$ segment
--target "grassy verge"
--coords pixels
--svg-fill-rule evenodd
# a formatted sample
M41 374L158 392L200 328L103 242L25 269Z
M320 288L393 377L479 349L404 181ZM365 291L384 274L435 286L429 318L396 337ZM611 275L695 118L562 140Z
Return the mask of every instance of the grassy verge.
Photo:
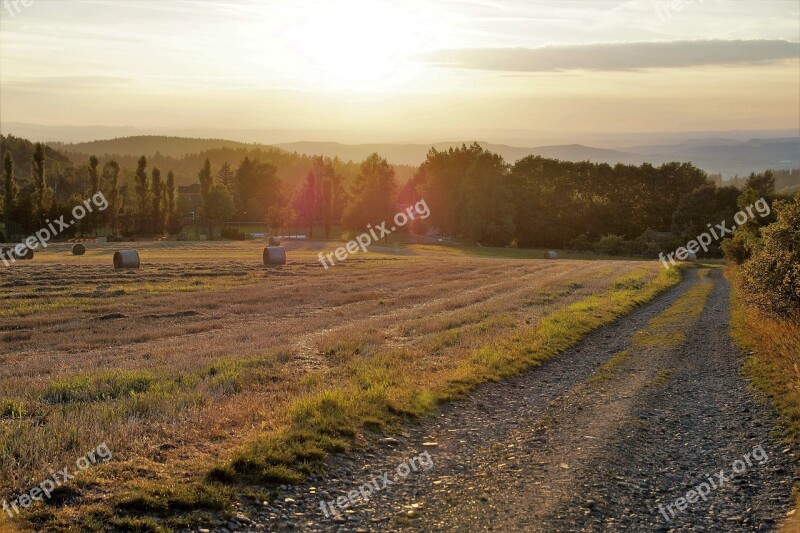
M233 453L230 458L207 468L204 475L187 480L149 480L130 483L124 492L114 494L96 509L81 514L79 530L97 532L99 522L112 523L117 529L132 531L162 531L177 528L183 523L202 523L203 517L192 510L223 514L231 512L236 499L246 504L265 498L260 488L302 481L310 472L321 472L326 455L348 451L368 431L390 432L411 418L434 412L439 403L457 398L482 383L500 380L534 367L577 343L589 332L611 322L680 282L683 270L673 269L654 276L644 269L619 278L609 289L551 313L535 324L515 327L501 317L488 316L473 324L461 325L456 333L448 332L446 337L432 337L432 346L459 346L461 334L468 335L468 327L497 331L490 342L467 348L454 364L443 366L423 384L411 363L417 355L401 347L391 347L372 353L354 336L354 346L335 349L343 352L341 367L307 375L304 387L279 416L279 421ZM29 516L38 528L62 529L53 516ZM249 495L259 491L258 498Z
M733 282L731 333L736 343L749 354L745 366L745 372L757 391L766 396L779 415L786 429L786 440L796 449L800 444L800 325L789 320L769 316L743 303L737 281L736 270L728 270L728 276ZM795 488L796 500L796 510L784 526L784 531L800 531L800 485Z

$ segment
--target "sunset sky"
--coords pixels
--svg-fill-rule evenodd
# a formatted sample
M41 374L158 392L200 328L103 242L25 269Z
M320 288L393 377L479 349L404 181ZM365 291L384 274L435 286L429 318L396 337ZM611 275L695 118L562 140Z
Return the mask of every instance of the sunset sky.
M796 0L629 0L403 0L270 1L240 0L31 0L0 0L0 121L53 125L133 126L139 128L209 128L327 130L364 142L378 136L396 140L486 137L486 132L660 132L800 128L800 2Z

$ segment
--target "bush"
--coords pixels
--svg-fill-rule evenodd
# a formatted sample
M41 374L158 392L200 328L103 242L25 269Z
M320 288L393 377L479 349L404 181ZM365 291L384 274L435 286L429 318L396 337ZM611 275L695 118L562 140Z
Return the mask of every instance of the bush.
M595 250L599 253L615 256L623 253L627 250L626 241L620 236L611 234L602 238L595 246Z
M246 235L240 231L236 228L224 227L221 232L221 237L226 238L231 240L242 241L246 240Z
M745 263L751 256L753 252L759 245L759 241L757 237L748 231L744 230L737 231L731 239L726 239L722 242L721 247L724 255L726 259L738 265Z
M800 193L797 193L792 201L774 203L774 209L778 221L761 229L763 243L752 251L751 257L742 265L741 280L746 299L758 307L770 313L788 317L800 322Z
M588 235L586 234L582 234L573 239L570 243L570 248L580 252L591 250L593 246Z

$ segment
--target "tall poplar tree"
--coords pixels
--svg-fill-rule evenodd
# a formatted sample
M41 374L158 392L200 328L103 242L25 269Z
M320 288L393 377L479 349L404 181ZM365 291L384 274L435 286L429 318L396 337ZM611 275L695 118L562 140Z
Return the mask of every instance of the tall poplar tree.
M10 151L6 151L3 164L4 190L4 213L5 233L4 238L10 241L11 219L13 212L17 190L14 172L14 162L13 157Z
M146 232L148 216L148 204L149 188L148 177L146 172L147 160L143 154L138 161L137 168L135 175L135 189L137 201L138 213L138 228L140 235Z

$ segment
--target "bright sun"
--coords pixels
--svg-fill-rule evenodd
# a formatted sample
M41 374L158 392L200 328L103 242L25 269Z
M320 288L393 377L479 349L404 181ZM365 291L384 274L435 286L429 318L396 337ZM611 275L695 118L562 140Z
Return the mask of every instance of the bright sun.
M404 60L409 55L418 50L420 42L420 24L411 14L394 5L377 0L342 0L315 4L305 9L301 16L301 21L290 34L298 53L309 62L318 82L330 88L340 89L373 90L397 85L406 79L408 72Z

